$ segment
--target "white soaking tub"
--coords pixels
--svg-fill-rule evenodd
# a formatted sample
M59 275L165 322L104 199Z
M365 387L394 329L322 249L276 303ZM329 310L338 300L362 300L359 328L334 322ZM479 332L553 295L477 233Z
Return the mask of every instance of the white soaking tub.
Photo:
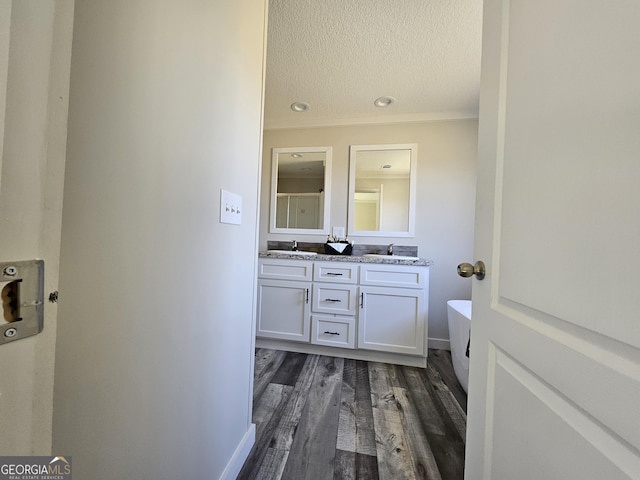
M451 354L454 371L464 391L467 392L468 388L469 362L469 351L471 320L472 306L471 300L451 300L447 302L447 310L450 341Z

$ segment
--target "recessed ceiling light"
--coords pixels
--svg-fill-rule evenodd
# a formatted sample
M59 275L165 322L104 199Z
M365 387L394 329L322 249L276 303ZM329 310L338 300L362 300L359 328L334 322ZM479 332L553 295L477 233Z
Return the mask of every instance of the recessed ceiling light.
M304 112L308 110L309 109L309 105L305 103L301 102L296 102L292 104L291 105L291 109L296 112Z
M295 153L291 154L291 157L295 158L299 158L303 157L303 155L299 153Z
M377 107L384 108L389 106L395 102L395 98L388 96L383 96L378 98L374 101L374 105Z

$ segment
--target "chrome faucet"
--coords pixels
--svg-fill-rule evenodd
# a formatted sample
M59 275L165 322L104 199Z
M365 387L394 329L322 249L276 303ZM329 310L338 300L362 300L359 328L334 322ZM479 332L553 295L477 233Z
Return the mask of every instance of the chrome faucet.
M296 240L293 240L292 243L292 251L297 251L298 249L298 245Z
M393 255L393 243L392 243L388 245L387 250L387 255Z

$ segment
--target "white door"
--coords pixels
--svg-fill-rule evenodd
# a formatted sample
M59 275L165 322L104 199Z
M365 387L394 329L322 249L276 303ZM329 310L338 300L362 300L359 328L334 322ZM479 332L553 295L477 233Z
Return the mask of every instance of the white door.
M56 304L46 300L58 288L58 270L66 141L67 106L73 13L73 2L0 0L0 262L40 259L44 261L44 329L40 334L0 344L0 455L45 455L51 451L51 435L57 311ZM3 338L8 325L0 313L0 330ZM0 281L0 291L7 283Z
M483 281L474 278L466 479L522 480L531 479L640 479L640 27L640 3L636 0L485 0L475 258L486 262L487 274Z

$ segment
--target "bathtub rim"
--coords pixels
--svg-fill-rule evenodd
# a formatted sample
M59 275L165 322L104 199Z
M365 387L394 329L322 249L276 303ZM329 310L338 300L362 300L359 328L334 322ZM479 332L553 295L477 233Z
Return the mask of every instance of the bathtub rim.
M472 300L462 300L456 299L458 300L448 300L447 305L465 317L471 322L472 316Z

